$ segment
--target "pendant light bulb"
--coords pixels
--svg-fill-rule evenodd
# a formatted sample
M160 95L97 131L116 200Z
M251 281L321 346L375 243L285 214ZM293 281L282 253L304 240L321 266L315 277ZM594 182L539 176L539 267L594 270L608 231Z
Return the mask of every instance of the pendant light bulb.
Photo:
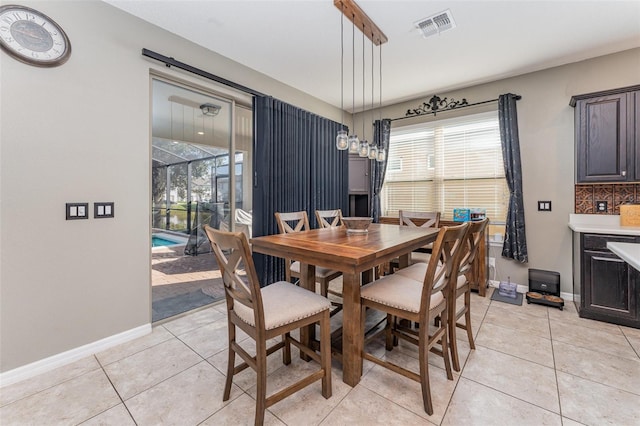
M337 132L336 141L336 148L339 150L344 150L348 149L349 145L347 132L344 130L340 130Z
M360 143L359 147L358 154L360 157L368 157L369 155L369 148L370 148L369 144L366 140L362 140Z
M369 149L368 157L369 159L376 160L378 155L378 148L375 146L377 145L372 144Z
M360 140L356 134L354 134L348 137L349 154L355 154L359 153L360 144Z

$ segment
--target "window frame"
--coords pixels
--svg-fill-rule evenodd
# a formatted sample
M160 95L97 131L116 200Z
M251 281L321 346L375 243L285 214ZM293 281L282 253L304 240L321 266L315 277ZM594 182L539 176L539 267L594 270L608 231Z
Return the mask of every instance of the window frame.
M494 224L504 223L507 215L509 192L504 169L497 110L463 116L425 122L392 128L388 153L388 162L398 161L401 165L400 170L388 169L381 193L381 204L383 216L396 216L399 209L430 211L440 211L444 220L453 220L453 208L487 208L487 215ZM453 159L463 161L464 173L453 174L444 169L447 162L444 158L446 151L445 141L455 148L462 148L462 153ZM398 154L394 150L400 142L409 147L400 147L411 154L407 162L415 160L418 164L413 166L415 170L410 170L411 165L405 163L405 157L393 157ZM489 162L487 173L477 166L484 156ZM458 184L457 192L446 191L447 184L454 185ZM480 143L486 145L487 149L482 152L473 147ZM422 170L416 157L423 158L426 165ZM473 202L484 197L490 202ZM457 203L455 195L467 201ZM446 201L447 196L453 197L455 201ZM395 200L391 199L393 190L395 186ZM475 182L477 191L471 188ZM431 153L429 144L434 145ZM450 167L457 167L454 161ZM466 164L469 159L476 161ZM406 185L412 181L416 185ZM407 194L396 192L405 190ZM420 201L416 202L416 197L420 197ZM495 181L494 185L487 181Z

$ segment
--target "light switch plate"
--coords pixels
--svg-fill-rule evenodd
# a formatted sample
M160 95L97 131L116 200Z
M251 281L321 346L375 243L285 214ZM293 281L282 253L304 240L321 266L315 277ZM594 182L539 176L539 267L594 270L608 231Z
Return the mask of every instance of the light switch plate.
M94 202L94 218L114 218L114 202Z
M538 211L551 211L551 201L538 201Z
M89 219L88 212L88 203L66 203L66 220Z

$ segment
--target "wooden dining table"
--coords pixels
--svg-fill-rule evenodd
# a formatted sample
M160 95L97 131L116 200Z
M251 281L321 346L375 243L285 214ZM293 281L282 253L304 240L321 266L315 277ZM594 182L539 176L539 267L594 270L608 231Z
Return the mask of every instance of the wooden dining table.
M360 380L362 373L363 330L361 317L360 286L373 280L373 269L377 266L398 257L402 268L408 265L410 252L436 240L439 228L417 228L383 224L371 224L366 234L348 233L344 227L326 228L287 234L280 234L257 237L251 240L253 251L272 256L296 260L300 262L300 286L315 292L315 267L319 266L341 271L343 275L343 308L342 347L343 381L351 386L355 386ZM303 343L307 344L313 339L314 331L310 328L300 330Z

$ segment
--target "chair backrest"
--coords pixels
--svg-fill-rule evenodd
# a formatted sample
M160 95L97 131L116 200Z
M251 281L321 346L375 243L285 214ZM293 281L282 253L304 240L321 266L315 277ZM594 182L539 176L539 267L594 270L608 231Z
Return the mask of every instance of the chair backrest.
M469 229L467 235L466 243L461 258L458 271L458 275L464 275L469 273L472 269L477 254L480 241L489 222L489 218L486 218L481 221L474 221L470 222Z
M293 212L285 213L276 212L275 215L279 230L281 234L291 233L294 232L306 231L310 229L309 223L308 216L306 211L301 211L297 212Z
M439 232L436 240L433 245L433 250L427 267L427 271L425 275L421 303L421 316L426 315L424 319L428 318L428 312L431 295L441 290L446 297L450 285L452 281L452 276L457 276L459 262L466 238L469 226L468 222L460 225L446 227L442 227Z
M316 210L315 213L319 228L323 228L336 227L343 226L341 209L337 209L333 210Z
M248 241L245 234L241 232L227 232L218 230L205 224L204 229L209 239L221 272L227 301L227 308L229 312L234 311L234 303L241 303L254 311L256 328L262 329L264 325L264 313L260 288Z
M421 212L401 210L399 212L399 222L401 226L419 227L416 223L416 219L425 221L419 226L422 227L439 227L440 216L440 212Z

